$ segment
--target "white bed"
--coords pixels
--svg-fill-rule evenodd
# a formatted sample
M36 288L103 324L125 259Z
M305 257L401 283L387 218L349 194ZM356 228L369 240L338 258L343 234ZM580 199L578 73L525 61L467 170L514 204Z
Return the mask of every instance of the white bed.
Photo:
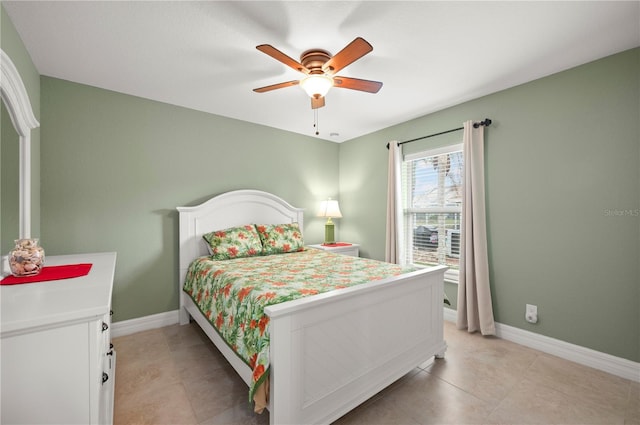
M264 312L270 317L270 398L268 406L271 424L329 424L433 356L444 357L446 344L443 338L443 283L446 267L439 266L392 278L266 307ZM182 289L189 264L196 258L208 254L202 235L210 231L251 223L276 224L297 222L303 230L303 210L295 207L273 194L254 190L240 190L221 194L197 206L179 207L180 323L187 324L190 316L195 320L249 386L253 372L225 343L189 296ZM376 338L362 337L373 333L376 328Z

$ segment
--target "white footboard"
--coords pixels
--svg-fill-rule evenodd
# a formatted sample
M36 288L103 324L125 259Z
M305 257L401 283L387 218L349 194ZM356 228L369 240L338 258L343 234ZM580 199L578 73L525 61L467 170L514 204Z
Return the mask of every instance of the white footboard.
M270 317L271 377L270 424L328 424L346 413L431 357L444 355L446 344L443 339L443 280L446 267L439 266L395 278L268 307L264 310Z

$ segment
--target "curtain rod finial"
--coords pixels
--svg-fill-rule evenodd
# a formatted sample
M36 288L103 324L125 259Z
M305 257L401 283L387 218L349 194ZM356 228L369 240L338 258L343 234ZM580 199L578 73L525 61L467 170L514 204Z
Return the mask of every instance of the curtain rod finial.
M474 123L472 127L477 128L481 126L489 126L492 122L492 120L488 118L486 118L483 121Z

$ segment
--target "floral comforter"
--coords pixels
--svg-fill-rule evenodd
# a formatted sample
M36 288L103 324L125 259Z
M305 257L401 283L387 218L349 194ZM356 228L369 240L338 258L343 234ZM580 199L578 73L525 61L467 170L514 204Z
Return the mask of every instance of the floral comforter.
M250 387L249 401L253 399L254 392L267 379L269 367L269 317L263 313L266 306L402 274L414 269L368 259L339 255L316 249L308 249L300 252L263 256L258 256L220 261L212 260L208 257L201 257L191 262L183 289L196 303L224 340L253 371L253 381Z

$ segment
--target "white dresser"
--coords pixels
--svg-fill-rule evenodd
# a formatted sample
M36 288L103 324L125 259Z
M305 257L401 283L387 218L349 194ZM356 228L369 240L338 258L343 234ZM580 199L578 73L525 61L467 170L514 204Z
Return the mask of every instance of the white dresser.
M1 352L0 369L0 424L112 424L116 356L110 341L110 320L112 292L116 259L116 252L45 257L45 266L85 263L93 263L88 275L76 278L16 285L0 285L0 348Z

